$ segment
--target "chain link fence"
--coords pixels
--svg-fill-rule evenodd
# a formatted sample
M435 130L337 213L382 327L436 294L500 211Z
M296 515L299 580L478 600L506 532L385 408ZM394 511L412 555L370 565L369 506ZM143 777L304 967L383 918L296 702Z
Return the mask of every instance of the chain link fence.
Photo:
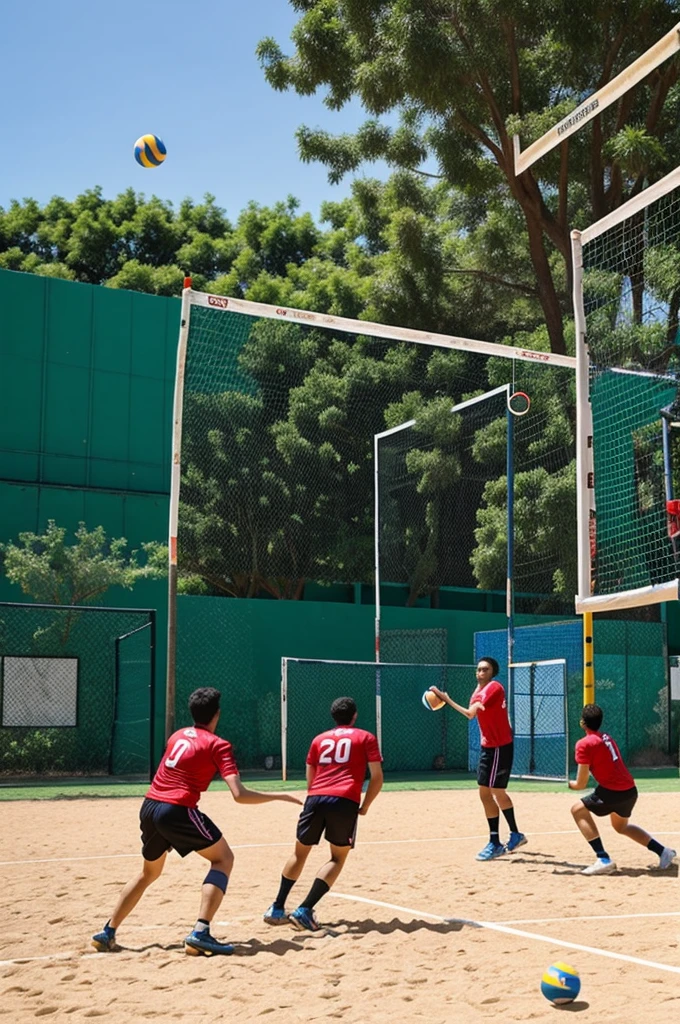
M7 776L58 775L128 775L148 777L153 770L153 744L155 611L147 610L0 603L0 774Z

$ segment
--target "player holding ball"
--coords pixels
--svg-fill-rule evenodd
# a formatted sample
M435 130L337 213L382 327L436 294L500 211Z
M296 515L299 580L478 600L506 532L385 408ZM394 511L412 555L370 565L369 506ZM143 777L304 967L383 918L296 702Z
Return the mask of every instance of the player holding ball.
M476 718L480 729L481 751L477 772L479 792L489 826L489 842L477 855L476 859L480 861L491 861L527 843L526 837L517 827L513 803L507 792L513 761L513 734L508 715L506 695L502 684L495 678L500 670L496 659L484 657L478 660L476 672L477 684L467 708L457 703L445 692L434 686L429 689L451 707L470 720ZM500 810L503 814L511 830L507 843L501 843L499 835Z

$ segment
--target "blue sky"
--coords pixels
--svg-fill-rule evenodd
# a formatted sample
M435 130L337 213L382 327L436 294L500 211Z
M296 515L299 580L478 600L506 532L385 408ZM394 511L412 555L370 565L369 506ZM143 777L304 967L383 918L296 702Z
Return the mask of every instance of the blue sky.
M258 39L270 34L290 53L289 36L297 17L286 0L210 0L194 5L178 0L61 0L31 0L4 6L0 34L0 85L3 97L2 132L0 139L0 206L29 196L44 204L55 193L69 199L98 184L110 198L128 187L178 203L185 195L197 200L210 191L233 220L250 199L266 205L293 193L316 218L323 199L339 199L349 193L350 179L330 187L323 166L300 163L294 133L300 123L337 132L354 130L365 118L358 103L338 113L328 111L321 98L275 92L265 81L254 53ZM136 165L132 152L136 138L147 131L161 136L169 150L165 164L148 171ZM384 168L367 168L363 173L384 175Z

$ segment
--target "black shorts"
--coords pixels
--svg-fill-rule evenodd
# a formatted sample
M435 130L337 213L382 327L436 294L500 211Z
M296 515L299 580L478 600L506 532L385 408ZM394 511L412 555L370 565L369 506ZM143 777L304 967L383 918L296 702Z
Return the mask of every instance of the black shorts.
M635 786L626 790L612 790L598 785L592 793L581 799L584 806L595 815L602 817L615 813L624 818L629 818L637 801L638 792Z
M142 845L142 854L145 860L155 861L173 847L180 856L184 857L191 852L204 849L216 843L222 836L220 829L205 815L196 809L146 798L140 810L140 822Z
M358 812L360 804L343 797L327 795L313 795L307 797L298 821L297 832L297 840L305 845L317 845L325 831L325 839L333 845L354 847L355 843Z
M479 786L500 789L507 788L513 764L513 742L499 747L482 747L477 772L477 781Z

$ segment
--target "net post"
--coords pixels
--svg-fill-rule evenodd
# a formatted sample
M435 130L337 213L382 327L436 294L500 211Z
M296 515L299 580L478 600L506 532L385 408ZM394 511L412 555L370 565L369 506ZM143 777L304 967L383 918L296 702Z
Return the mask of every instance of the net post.
M584 666L583 677L583 705L594 703L595 699L594 651L593 640L593 613L586 611L583 615L583 662Z
M191 278L187 277L184 282L181 304L181 314L177 356L173 410L172 462L169 511L168 578L168 620L165 725L165 740L171 735L175 728L176 682L177 602L177 546L178 516L181 468L182 421L185 367L191 307Z
M287 657L281 657L281 757L282 781L287 781L287 679L287 671L288 661Z
M507 549L506 606L507 628L508 684L508 697L507 701L511 722L514 718L512 665L514 661L514 500L514 418L509 402L511 391L510 385L507 385L506 417L507 427L506 450L507 502Z

